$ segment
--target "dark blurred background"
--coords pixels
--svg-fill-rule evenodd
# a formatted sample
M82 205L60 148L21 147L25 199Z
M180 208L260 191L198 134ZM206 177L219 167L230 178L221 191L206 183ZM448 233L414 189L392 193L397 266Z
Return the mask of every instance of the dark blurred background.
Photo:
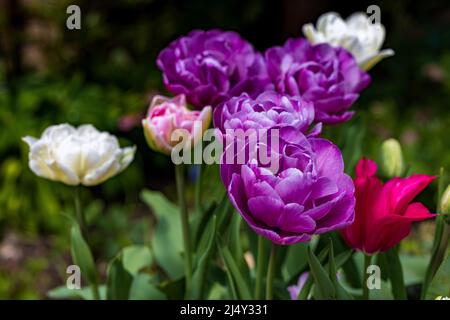
M28 168L27 159L28 148L20 139L26 135L39 136L44 128L52 124L67 122L72 124L93 123L98 129L110 131L119 137L122 145L138 145L136 160L126 172L100 186L83 191L87 215L92 227L94 251L101 268L105 268L104 261L113 256L120 247L132 243L147 243L153 222L149 212L138 197L143 188L160 189L173 199L173 177L171 165L166 158L153 152L146 146L140 126L140 121L152 96L157 93L166 94L155 62L158 52L176 38L194 29L219 28L236 31L262 51L273 45L280 45L289 37L300 37L302 24L316 21L320 14L330 11L339 12L344 18L356 11L365 11L370 4L378 4L381 9L381 21L387 30L384 48L394 48L396 55L383 61L370 71L373 81L355 105L357 116L348 123L339 127L326 128L325 135L346 149L349 173L358 157L364 155L376 159L381 140L391 137L401 140L411 172L436 174L440 166L450 166L449 136L450 120L450 8L448 0L434 1L285 1L151 0L79 1L71 0L0 0L0 298L45 298L47 290L65 282L65 267L69 261L67 223L61 212L70 212L72 207L71 188L35 177ZM433 234L431 224L424 224L403 246L403 250L418 255L427 250ZM67 30L66 25L66 7L76 3L81 9L81 30ZM435 185L422 198L433 209Z

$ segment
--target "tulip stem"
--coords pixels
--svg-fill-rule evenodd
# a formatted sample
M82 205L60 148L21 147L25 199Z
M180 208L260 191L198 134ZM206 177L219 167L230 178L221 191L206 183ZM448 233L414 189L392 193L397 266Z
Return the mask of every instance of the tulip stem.
M82 187L78 186L76 187L75 188L75 198L74 196L75 204L75 209L78 222L83 235L85 233L86 223L84 214L81 203L81 188Z
M200 213L203 211L201 203L201 196L202 178L203 164L199 164L201 165L198 165L198 176L196 180L195 191L195 204L197 212Z
M258 249L257 256L256 269L256 278L255 291L254 296L255 300L259 300L261 295L261 291L263 279L264 269L264 258L265 254L264 249L264 239L262 236L258 236Z
M372 257L370 255L364 254L364 260L363 277L363 281L362 286L363 292L362 299L365 300L369 300L369 290L367 282L368 280L369 275L367 272L367 270L371 263L371 259Z
M269 261L269 263L266 282L266 300L272 300L273 298L273 280L275 271L276 253L276 244L272 243Z
M74 198L76 215L81 233L87 244L86 226L86 222L83 207L82 209L81 192L81 186L77 186L76 188L75 186L75 194ZM90 285L94 301L95 300L100 300L100 296L98 286L96 282L97 281L93 281Z
M186 289L185 294L187 298L191 290L192 276L192 261L189 222L188 213L185 195L185 191L184 168L183 163L179 165L175 165L175 172L176 182L180 211L182 228L184 247L185 274L186 280Z

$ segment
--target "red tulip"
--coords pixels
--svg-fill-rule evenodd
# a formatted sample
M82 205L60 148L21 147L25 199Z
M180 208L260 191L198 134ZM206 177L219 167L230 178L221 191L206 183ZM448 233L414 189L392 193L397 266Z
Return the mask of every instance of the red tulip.
M435 177L421 174L417 174L407 178L393 178L384 184L376 177L377 165L371 160L362 158L358 163L356 169L356 176L354 180L356 202L354 223L341 231L343 238L350 247L368 254L386 251L398 243L410 233L412 222L434 217L437 214L431 214L427 208L420 202L411 202Z

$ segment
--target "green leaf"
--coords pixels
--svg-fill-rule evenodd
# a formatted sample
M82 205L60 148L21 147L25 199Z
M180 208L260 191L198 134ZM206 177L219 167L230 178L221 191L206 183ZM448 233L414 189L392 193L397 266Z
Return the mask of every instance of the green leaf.
M426 294L426 299L435 299L440 296L445 297L450 297L450 248L447 250L446 257L443 262L438 269L429 286L428 290Z
M145 190L141 194L141 199L152 208L153 212L158 220L153 237L152 246L155 260L168 274L173 279L178 279L182 277L184 273L183 248L181 223L178 208L164 197L160 192L156 192Z
M242 247L241 230L242 217L238 214L234 214L231 218L230 226L229 231L229 240L228 247L244 277L250 278L250 274L249 269L244 257L244 252Z
M51 299L76 299L93 300L92 291L90 287L86 287L78 289L70 289L65 286L59 286L48 291L47 296ZM104 300L106 296L106 285L99 285L99 291L101 300Z
M298 299L299 300L305 300L309 297L309 293L314 283L313 277L308 276L308 277L302 289L299 294ZM329 249L330 248L326 247L319 252L318 258L321 263L325 260L327 254L328 254ZM309 252L310 248L308 244L307 251L307 256L308 254L308 250Z
M126 270L132 275L136 275L140 270L146 267L150 267L152 263L152 255L149 247L144 245L133 245L122 249L122 255L123 265Z
M383 253L386 257L387 265L386 263L387 271L388 275L391 283L393 296L397 300L407 300L405 285L404 287L404 281L402 267L398 254L396 246L395 247Z
M299 277L301 272L304 271L308 264L308 260L307 249L308 244L304 243L299 243L294 245L289 246L287 250L286 256L282 265L282 275L284 280L289 283L295 282Z
M73 224L71 230L71 252L74 263L80 267L81 272L86 278L90 284L97 285L97 274L95 265L91 251L88 245L82 236L80 228L77 224Z
M128 299L130 289L133 278L131 274L124 268L122 260L122 253L120 253L110 262L107 273L107 300L123 300Z
M331 239L330 238L329 247L329 275L332 282L335 288L336 298L339 300L353 300L353 297L342 287L337 278L337 269L334 256L334 252L333 243Z
M345 132L345 136L343 138L343 147L341 148L344 161L345 165L345 172L348 174L354 173L353 172L357 162L361 158L362 152L362 147L363 139L365 135L365 126L361 123L356 123L348 128Z
M202 176L201 183L202 181L201 191L202 189L201 195L202 195L201 199L203 208L207 209L215 203L219 203L223 196L225 189L222 183L220 176L220 169L218 164L213 164L209 165L203 165Z
M199 248L199 257L197 265L193 275L193 281L192 292L190 296L194 299L199 299L203 298L203 294L205 285L208 268L214 249L214 242L216 234L216 227L217 219L215 214L210 220L207 226L200 242Z
M321 264L319 260L308 247L308 260L310 268L311 273L315 284L314 297L319 300L328 299L332 299L335 295L335 291L334 286L332 282L328 276L327 272Z
M160 291L157 287L157 281L156 277L145 273L135 274L129 292L129 300L162 300L166 298L163 292Z
M239 268L230 251L223 243L218 236L216 241L218 248L220 254L225 264L226 268L226 272L229 278L230 282L230 286L234 285L238 294L238 299L250 300L251 298L250 289L245 277L242 274Z

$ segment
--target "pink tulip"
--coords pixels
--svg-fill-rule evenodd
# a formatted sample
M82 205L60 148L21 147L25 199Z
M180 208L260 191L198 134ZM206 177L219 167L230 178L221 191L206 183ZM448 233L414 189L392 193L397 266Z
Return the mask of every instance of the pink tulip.
M141 121L144 128L144 133L149 146L156 151L169 155L176 144L180 143L180 135L185 137L184 142L190 142L193 147L202 137L204 132L209 126L211 119L212 108L208 106L199 111L191 111L187 108L185 96L182 94L172 98L161 96L155 96L152 101L146 118ZM179 130L177 135L176 130Z
M371 160L362 158L358 163L356 169L356 176L354 180L356 202L354 223L341 231L343 238L350 247L368 254L385 251L396 245L410 233L412 222L434 217L437 214L431 214L427 208L420 202L411 202L435 177L421 174L417 174L407 178L393 178L384 184L376 177L377 165Z

